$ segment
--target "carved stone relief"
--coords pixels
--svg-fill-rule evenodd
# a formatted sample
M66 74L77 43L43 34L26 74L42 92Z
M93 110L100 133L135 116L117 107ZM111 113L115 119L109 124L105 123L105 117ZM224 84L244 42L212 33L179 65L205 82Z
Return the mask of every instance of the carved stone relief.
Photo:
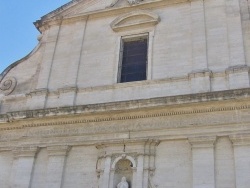
M134 141L128 140L127 144L125 140L124 143L116 144L117 145L105 143L96 146L99 151L99 157L97 163L97 175L99 180L99 184L106 187L111 188L117 187L121 181L124 176L130 188L140 187L151 188L155 188L153 183L153 179L155 168L155 160L156 148L160 142L156 140L152 140L148 139L143 141L135 140Z
M127 0L127 2L131 5L140 3L140 2L144 0ZM111 2L110 7L112 7L120 0L112 0L112 4Z
M0 92L4 93L6 96L10 94L14 91L15 87L16 87L17 81L14 77L8 77L4 79L0 82Z
M123 30L136 28L147 27L151 27L151 28L158 24L160 21L160 17L156 14L154 12L143 10L137 10L125 14L118 17L110 24L111 28L116 32Z
M136 4L141 2L143 0L126 0L130 3L129 4L133 5L131 4Z
M131 186L131 184L133 180L133 171L132 169L133 165L131 161L127 159L122 159L118 161L115 168L114 181L114 186L118 185L122 178L125 177L127 182L130 188Z

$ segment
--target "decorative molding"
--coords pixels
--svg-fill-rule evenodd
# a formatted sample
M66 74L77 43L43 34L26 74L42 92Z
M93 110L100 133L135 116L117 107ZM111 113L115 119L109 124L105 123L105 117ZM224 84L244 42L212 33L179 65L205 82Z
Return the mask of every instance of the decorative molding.
M117 32L121 30L130 29L133 27L152 26L153 26L159 23L160 21L160 19L158 15L152 12L151 12L144 10L135 10L137 11L130 12L119 17L114 20L110 25L113 30ZM127 24L126 22L127 20Z
M214 136L204 136L202 137L189 137L188 140L192 147L193 148L199 148L214 147L214 144L216 140L216 137Z
M11 94L14 90L17 84L17 82L16 78L12 77L8 77L6 78L2 80L1 79L0 86L0 91L4 93L6 96Z
M240 73L243 72L249 72L250 68L249 66L245 65L238 65L236 66L232 66L227 68L226 70L226 74Z
M159 186L156 186L153 182L152 177L153 176L149 175L148 180L149 184L149 188L157 188Z
M12 112L5 114L0 114L0 123L10 122L24 119L33 118L40 118L56 116L67 115L87 114L95 112L95 113L102 112L112 112L116 111L127 110L126 105L130 110L134 109L135 110L147 108L152 107L164 107L181 104L190 104L200 102L222 101L235 100L245 99L250 96L250 89L229 90L218 92L212 92L196 94L177 96L156 98L148 99L144 99L132 101L128 101L108 103L68 107L55 108L35 110ZM27 127L49 126L54 125L58 125L75 124L97 122L108 121L112 121L132 119L136 119L156 117L169 116L188 114L206 113L218 111L228 111L246 109L250 108L249 104L236 104L228 106L220 107L215 106L206 108L202 107L194 109L177 110L173 110L165 112L159 113L151 113L136 115L124 115L104 117L92 118L85 118L74 120L67 120L54 122L48 121L49 122L38 123L24 124L20 126L4 127L0 128L0 130L6 130L21 129Z
M139 4L139 3L143 1L144 0L127 0L127 2L131 5ZM112 0L112 1L109 7L113 7L119 0Z
M157 7L160 5L164 6L165 5L175 4L178 3L187 2L187 0L172 0L168 1L164 0L151 0L149 1L142 1L138 4L133 4L133 6L129 5L128 6L116 7L109 8L93 11L88 12L74 15L72 16L66 17L68 16L63 17L63 22L74 22L79 20L80 19L86 19L86 17L90 16L90 15L94 17L100 17L112 15L119 14L121 11L126 12L133 10L135 10L135 8L147 9L151 9L152 8ZM70 2L69 6L66 6L60 7L54 11L44 16L39 20L38 20L34 23L37 29L41 32L42 32L48 28L46 25L49 25L49 22L54 22L55 19L60 19L56 17L58 15L65 10L76 4L71 4ZM74 2L80 0L73 0ZM45 26L47 27L45 29L44 25Z
M70 150L72 148L69 146L49 146L47 147L48 155L51 156L66 156Z
M111 169L114 170L117 163L119 161L123 159L127 159L128 160L133 164L133 168L136 168L137 166L137 162L134 156L132 156L128 154L121 154L120 156L116 157L112 161Z
M38 151L38 147L17 147L13 149L13 153L15 158L24 157L35 157L35 156L39 150Z
M133 5L134 4L138 4L144 0L126 0L130 3L129 4Z
M72 87L68 86L70 87L59 88L58 90L59 94L68 93L73 92L77 92L78 88L77 90L77 87L73 86Z
M197 70L197 71L189 73L188 76L189 78L204 77L211 77L212 73L212 71L210 70Z
M241 134L239 135L230 135L229 137L232 142L234 146L239 146L250 145L250 135L248 134Z
M27 96L31 96L31 97L44 95L48 95L49 92L48 89L44 88L40 88L42 89L37 89L25 95Z

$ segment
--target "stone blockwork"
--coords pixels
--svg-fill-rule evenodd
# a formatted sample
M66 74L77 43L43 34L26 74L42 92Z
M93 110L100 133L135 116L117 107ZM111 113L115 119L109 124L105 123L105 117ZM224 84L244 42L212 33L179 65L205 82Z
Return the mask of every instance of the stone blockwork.
M126 177L130 188L250 188L250 102L249 75L250 57L249 22L250 8L248 0L117 0L73 0L43 17L34 24L41 33L38 37L39 45L27 56L8 67L0 76L0 188L116 188L122 177ZM118 84L123 40L142 37L147 40L147 73L146 80Z

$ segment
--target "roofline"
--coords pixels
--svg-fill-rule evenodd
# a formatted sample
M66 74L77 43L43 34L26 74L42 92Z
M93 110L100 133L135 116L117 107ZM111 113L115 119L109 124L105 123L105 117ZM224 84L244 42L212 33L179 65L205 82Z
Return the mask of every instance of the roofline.
M41 19L37 20L33 23L39 32L41 32L39 28L40 27L40 23L44 20L48 18L52 17L58 13L59 13L67 9L72 6L73 6L79 2L83 0L71 0L71 1L67 3L52 11L48 13L41 17Z
M5 69L4 70L1 74L0 72L0 83L10 70L15 67L21 63L26 60L40 48L41 44L40 41L37 46L27 55L11 64Z

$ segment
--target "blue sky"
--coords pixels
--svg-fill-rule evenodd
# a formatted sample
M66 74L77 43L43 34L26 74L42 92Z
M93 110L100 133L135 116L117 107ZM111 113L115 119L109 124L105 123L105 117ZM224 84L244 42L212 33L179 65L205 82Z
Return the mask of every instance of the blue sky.
M34 49L38 42L36 37L40 34L36 29L33 23L44 15L54 10L64 4L71 0L0 0L0 73L11 64L25 56Z

